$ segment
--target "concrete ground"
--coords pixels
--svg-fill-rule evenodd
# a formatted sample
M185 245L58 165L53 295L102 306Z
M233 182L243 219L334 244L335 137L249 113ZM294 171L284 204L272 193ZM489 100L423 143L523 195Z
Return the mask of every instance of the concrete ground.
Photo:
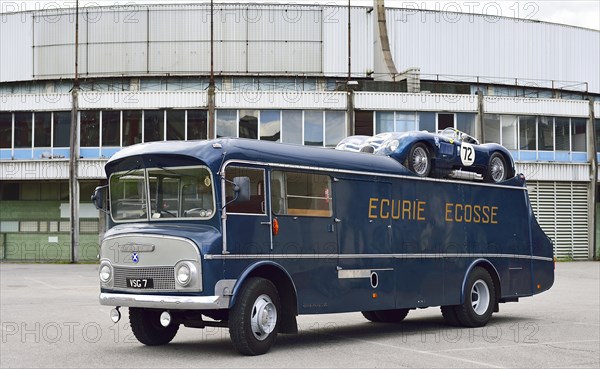
M411 311L403 324L393 325L369 323L358 313L299 317L300 335L280 335L270 353L257 357L242 357L232 347L227 329L211 328L200 330L182 327L172 343L161 347L147 347L137 342L131 333L126 313L117 325L109 320L109 308L98 304L99 289L96 265L48 265L0 264L0 319L1 327L0 368L181 368L187 367L202 368L241 367L276 368L295 367L316 368L395 367L491 367L600 368L600 262L576 262L556 264L556 282L551 290L540 295L523 299L518 303L503 304L486 327L473 329L453 328L444 325L439 308Z

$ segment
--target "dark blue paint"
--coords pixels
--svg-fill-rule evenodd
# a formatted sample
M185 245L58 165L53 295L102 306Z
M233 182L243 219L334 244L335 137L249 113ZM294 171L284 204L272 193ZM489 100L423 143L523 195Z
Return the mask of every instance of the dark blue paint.
M333 216L324 218L279 216L270 213L270 188L265 186L267 211L263 216L229 214L227 221L228 259L202 260L204 290L200 295L213 295L216 281L223 279L237 279L236 292L250 273L265 265L281 269L289 276L297 294L299 314L308 314L460 304L464 280L470 268L478 262L487 263L497 270L503 298L529 296L551 288L554 278L551 242L538 225L524 190L525 180L518 176L498 186L475 183L418 178L392 157L241 139L223 139L213 141L152 143L132 146L117 153L106 165L107 173L143 167L205 165L209 167L217 184L221 165L229 161L250 161L253 167L264 168L269 179L271 170L313 171L325 167L332 180ZM218 209L212 219L205 221L144 222L114 226L105 236L129 233L152 233L184 237L197 244L202 255L222 256L221 213ZM448 220L448 204L496 207L495 224ZM382 204L381 199L422 203L422 211L394 220L392 208L384 206L373 210L374 203ZM375 270L379 278L379 285L373 289L370 278L338 279L338 269ZM263 224L275 217L279 220L280 230L271 243L271 227ZM220 186L216 186L217 209L222 208ZM285 169L270 164L280 164L300 167ZM528 256L544 257L548 260L531 260ZM300 257L282 259L281 255L296 255ZM245 258L247 254L261 256L257 259ZM398 154L408 146L401 146L396 150ZM523 257L498 257L502 255L518 255Z

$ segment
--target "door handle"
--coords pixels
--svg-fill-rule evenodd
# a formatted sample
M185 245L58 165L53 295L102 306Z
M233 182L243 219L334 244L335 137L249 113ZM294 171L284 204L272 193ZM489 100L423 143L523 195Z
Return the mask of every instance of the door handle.
M269 225L273 224L269 221L270 222L262 222L259 224L264 225Z

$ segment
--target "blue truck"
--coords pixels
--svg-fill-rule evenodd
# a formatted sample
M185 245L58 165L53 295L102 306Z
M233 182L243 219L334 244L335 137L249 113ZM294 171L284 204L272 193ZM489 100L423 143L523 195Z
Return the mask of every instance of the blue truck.
M100 304L112 306L111 319L116 323L122 318L120 309L127 306L133 335L144 345L162 345L171 342L181 325L194 328L228 327L233 345L242 355L266 354L279 334L297 334L297 315L360 312L371 322L400 323L412 309L439 306L447 324L466 327L484 326L502 303L511 302L549 290L555 277L552 243L539 226L532 211L523 175L517 175L499 184L423 177L416 175L393 157L252 140L226 138L206 141L147 143L124 148L109 160L105 168L109 185L96 189L92 199L108 216L108 229L100 246Z

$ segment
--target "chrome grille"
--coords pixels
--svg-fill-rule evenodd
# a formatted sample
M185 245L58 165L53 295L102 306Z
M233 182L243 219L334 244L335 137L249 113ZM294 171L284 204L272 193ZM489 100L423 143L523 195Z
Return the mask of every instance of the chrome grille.
M153 279L154 290L175 290L174 267L114 267L114 288L128 288L126 278L138 279Z

